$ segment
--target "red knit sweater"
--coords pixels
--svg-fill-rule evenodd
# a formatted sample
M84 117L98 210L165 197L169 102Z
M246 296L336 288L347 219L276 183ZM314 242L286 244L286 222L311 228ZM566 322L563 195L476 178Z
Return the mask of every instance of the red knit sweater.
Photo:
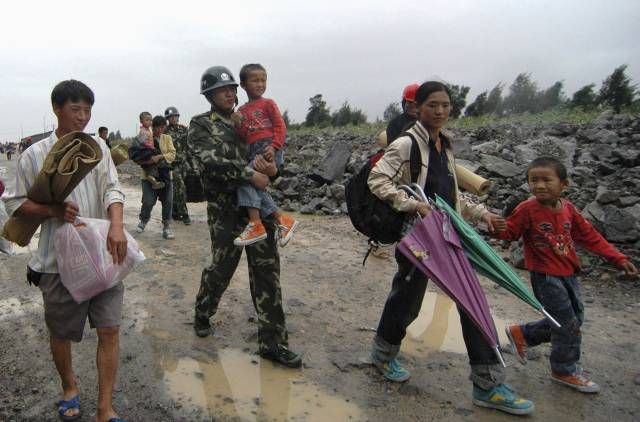
M506 240L516 240L522 237L524 242L525 267L529 270L556 276L567 276L572 275L580 271L580 261L576 253L575 243L594 253L602 256L618 267L628 258L617 250L614 246L607 242L579 212L571 202L565 199L561 199L561 208L553 210L540 204L536 198L532 197L518 205L511 215L507 219L507 230L494 236Z
M244 138L247 144L251 144L261 139L272 138L272 146L276 149L281 149L284 145L286 133L286 127L284 121L276 104L273 100L265 98L262 98L248 102L237 110L244 116L241 125L238 129L239 134Z

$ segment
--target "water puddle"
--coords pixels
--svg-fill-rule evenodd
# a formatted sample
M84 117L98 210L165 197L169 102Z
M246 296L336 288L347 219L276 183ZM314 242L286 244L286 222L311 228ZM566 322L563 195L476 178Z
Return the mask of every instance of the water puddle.
M165 374L164 380L172 397L186 408L198 407L207 410L211 418L216 419L222 416L247 421L278 420L305 421L359 420L363 417L358 407L342 398L325 393L318 387L304 380L300 371L285 370L255 356L233 349L226 349L219 352L217 359L204 361L191 358L177 358L172 355L164 355L160 361Z
M406 337L402 344L402 351L415 356L424 356L437 351L444 351L467 354L462 334L458 312L454 302L447 296L439 292L428 291L425 295L418 318L408 327ZM504 333L505 321L493 316L501 345L508 341Z

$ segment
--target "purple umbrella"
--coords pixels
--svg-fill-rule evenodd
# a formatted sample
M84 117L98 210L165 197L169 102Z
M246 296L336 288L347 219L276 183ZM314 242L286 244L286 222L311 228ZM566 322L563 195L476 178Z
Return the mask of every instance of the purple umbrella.
M489 305L475 273L462 248L457 234L451 224L448 216L441 211L434 209L430 214L415 225L411 232L402 239L398 245L400 252L410 260L416 268L426 275L455 302L460 306L482 333L485 339L494 350L503 366L506 366L498 347L498 338L496 329L489 310Z

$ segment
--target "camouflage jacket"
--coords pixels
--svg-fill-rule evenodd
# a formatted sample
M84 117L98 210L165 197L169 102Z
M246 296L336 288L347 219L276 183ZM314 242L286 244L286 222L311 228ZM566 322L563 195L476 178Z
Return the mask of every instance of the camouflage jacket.
M187 141L187 155L192 163L199 169L205 193L208 200L215 198L215 194L223 192L228 193L235 192L236 188L247 181L252 177L254 170L247 165L246 158L246 147L237 134L232 121L215 110L193 116L189 126Z
M179 124L173 125L169 124L164 132L172 137L174 146L176 150L176 158L174 161L174 165L180 165L186 161L185 153L186 155L186 145L188 128L186 126Z

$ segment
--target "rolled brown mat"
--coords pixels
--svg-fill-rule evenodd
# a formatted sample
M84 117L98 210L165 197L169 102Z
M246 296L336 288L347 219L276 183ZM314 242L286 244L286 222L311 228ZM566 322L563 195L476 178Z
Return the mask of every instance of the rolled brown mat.
M43 204L59 204L64 202L67 197L83 179L102 159L102 152L100 146L90 135L76 131L67 134L57 140L45 158L43 165L27 193L27 197L32 201ZM3 228L2 237L21 246L27 246L40 225L46 218L40 218L21 216L11 216L5 223Z
M474 173L468 169L456 163L456 175L459 186L464 190L479 196L485 195L491 187L491 182L488 180Z

